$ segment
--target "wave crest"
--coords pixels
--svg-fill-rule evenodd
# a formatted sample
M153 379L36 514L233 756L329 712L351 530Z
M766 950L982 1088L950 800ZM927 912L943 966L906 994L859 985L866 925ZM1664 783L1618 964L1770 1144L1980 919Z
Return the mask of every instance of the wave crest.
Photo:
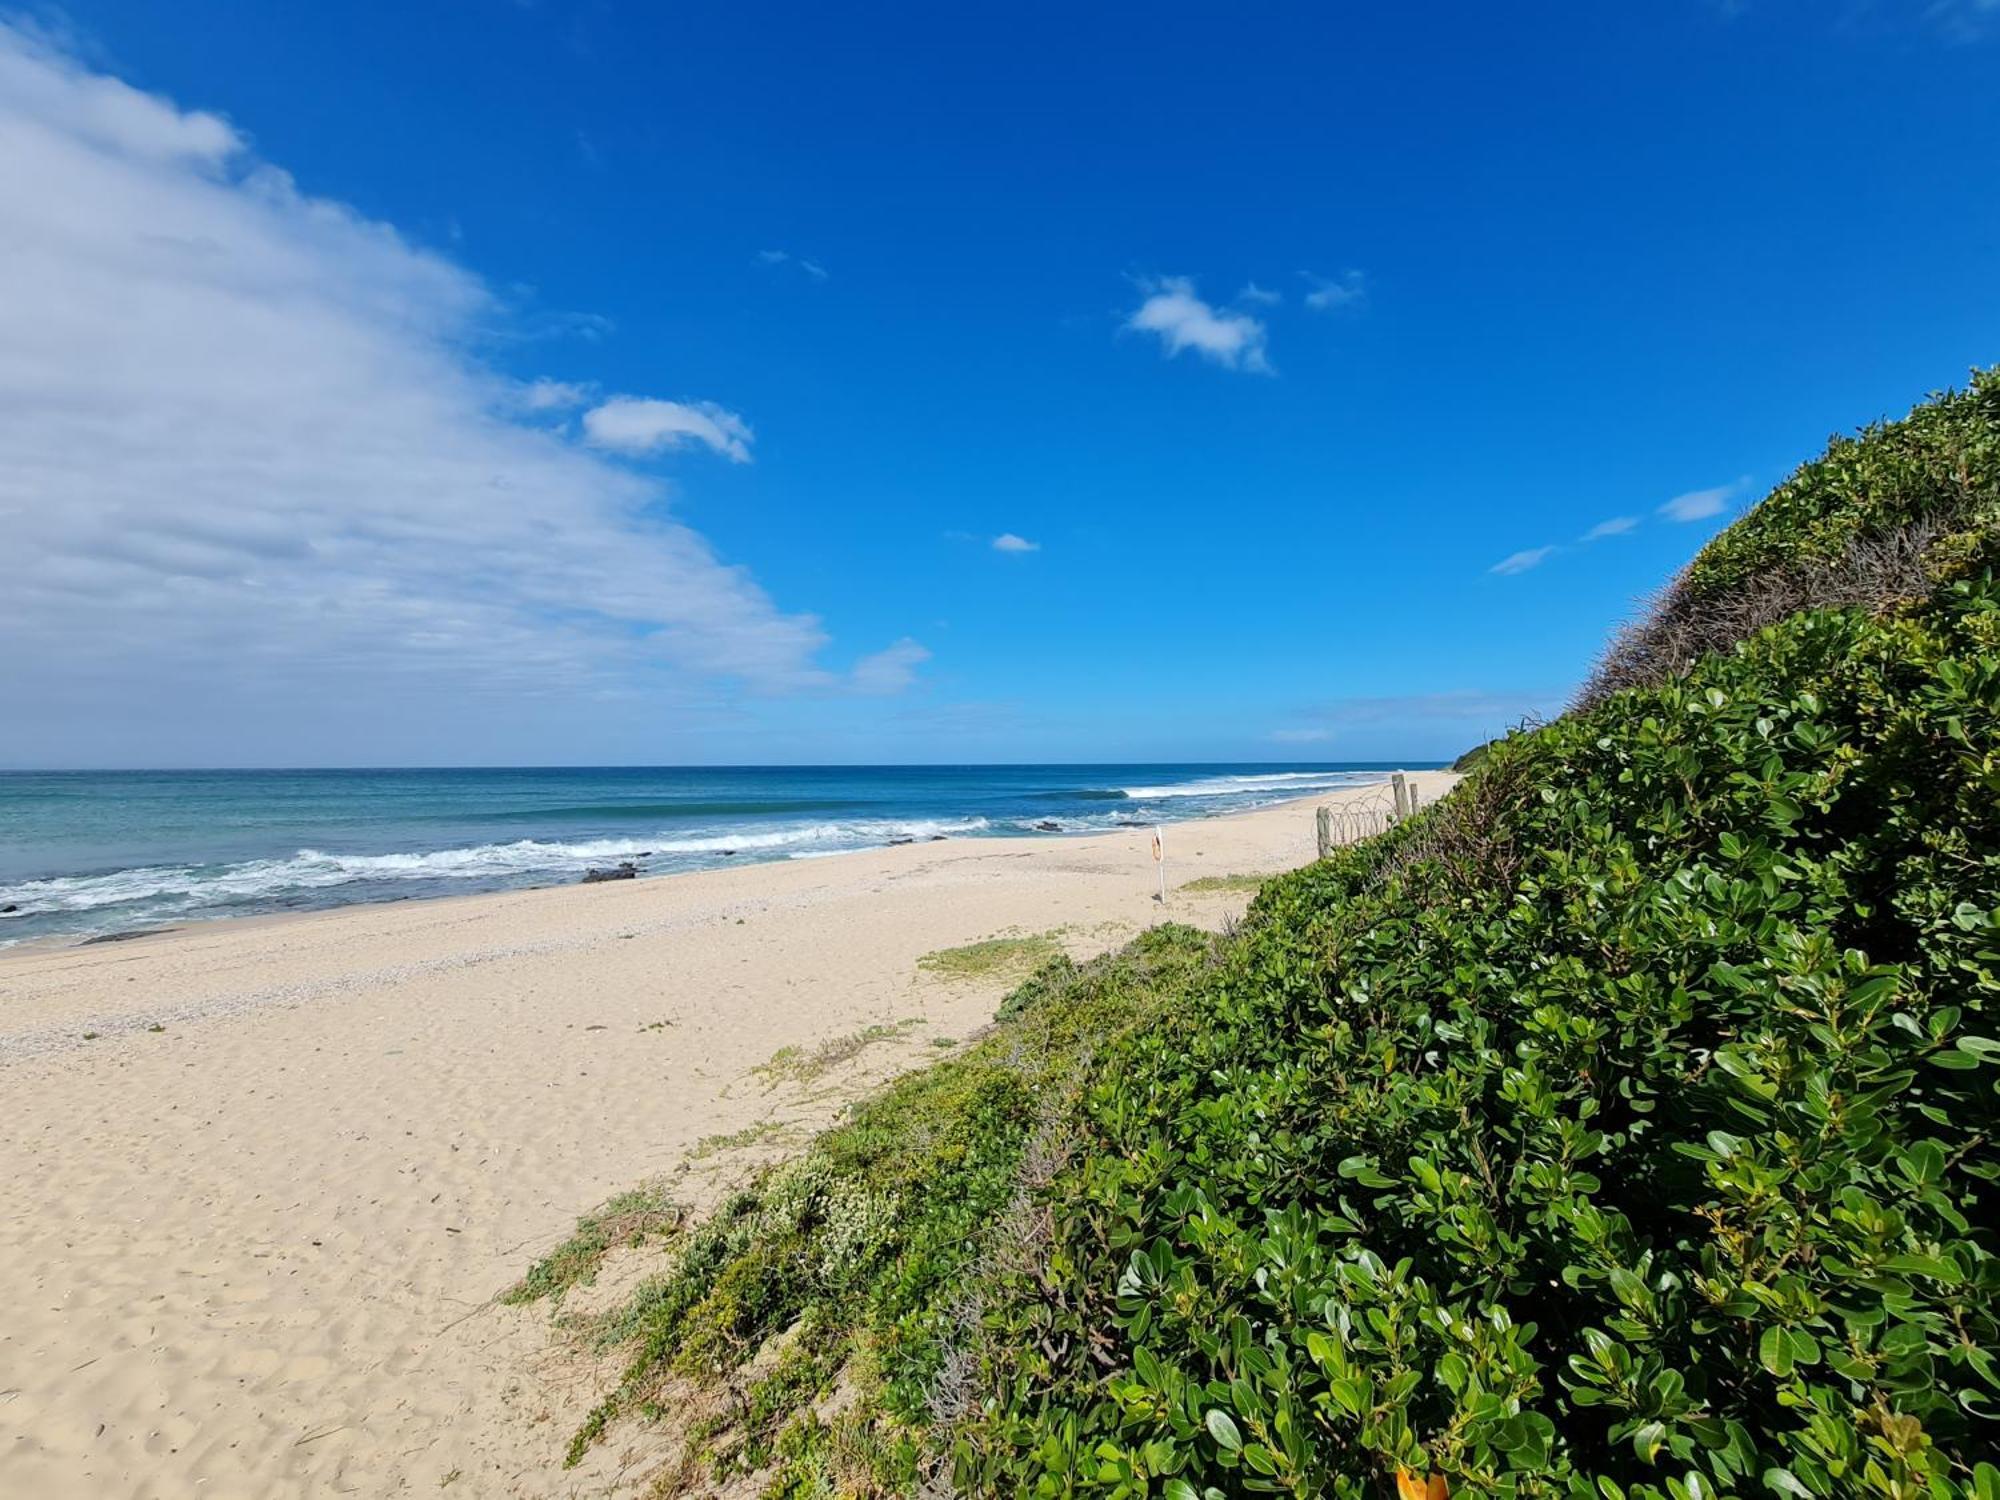
M38 913L84 912L143 904L160 914L234 905L362 883L492 881L571 877L594 863L650 857L663 869L688 868L708 855L795 850L834 853L883 845L893 839L980 832L988 826L984 817L952 820L862 820L791 825L763 830L560 842L525 840L435 850L373 854L338 854L304 847L288 858L252 860L213 866L153 866L27 881L0 888L0 904L14 903Z

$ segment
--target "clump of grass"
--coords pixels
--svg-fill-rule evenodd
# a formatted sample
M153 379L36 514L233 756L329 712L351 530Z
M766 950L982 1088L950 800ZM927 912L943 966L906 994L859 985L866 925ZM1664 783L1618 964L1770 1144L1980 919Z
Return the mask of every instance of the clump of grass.
M743 1149L774 1138L790 1136L792 1127L776 1120L765 1120L731 1133L712 1134L701 1139L689 1153L689 1160L703 1160L721 1153Z
M1008 935L927 953L918 960L919 970L950 980L1017 979L1030 973L1062 951L1054 933L1039 933L1030 935Z
M1200 877L1182 884L1178 888L1181 892L1195 894L1235 893L1255 893L1272 877L1258 874L1228 874Z
M901 1038L914 1028L927 1024L923 1017L914 1017L891 1023L872 1024L861 1031L833 1039L810 1051L798 1046L785 1046L751 1071L773 1087L782 1082L806 1083L851 1060L871 1046Z
M675 1236L685 1223L685 1210L666 1196L660 1185L648 1185L616 1196L594 1212L581 1218L572 1237L533 1265L525 1277L503 1295L502 1301L512 1306L561 1295L577 1284L590 1285L611 1249Z

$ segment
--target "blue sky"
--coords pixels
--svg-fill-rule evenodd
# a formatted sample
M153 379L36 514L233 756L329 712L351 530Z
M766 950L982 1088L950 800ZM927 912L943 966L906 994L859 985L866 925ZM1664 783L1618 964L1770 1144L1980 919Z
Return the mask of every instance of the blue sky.
M0 563L0 765L1434 758L1562 702L1615 622L1721 525L1824 442L2000 357L2000 5L1993 0L1480 7L784 7L486 3L251 7L191 0L42 9L0 35L0 230L36 250L0 300L0 517L18 544Z

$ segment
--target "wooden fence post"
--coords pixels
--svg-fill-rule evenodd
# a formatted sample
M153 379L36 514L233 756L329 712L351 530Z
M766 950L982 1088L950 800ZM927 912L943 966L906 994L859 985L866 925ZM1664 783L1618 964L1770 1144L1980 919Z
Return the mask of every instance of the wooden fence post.
M1396 819L1399 823L1407 817L1410 809L1407 779L1403 771L1395 771L1392 776L1392 788Z
M1318 857L1323 860L1328 857L1332 846L1330 808L1320 805L1316 810L1316 824Z

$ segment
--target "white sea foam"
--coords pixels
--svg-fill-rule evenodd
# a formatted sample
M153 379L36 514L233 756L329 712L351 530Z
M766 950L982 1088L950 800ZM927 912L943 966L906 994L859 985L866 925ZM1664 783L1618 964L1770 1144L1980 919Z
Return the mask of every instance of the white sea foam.
M1121 788L1125 797L1132 800L1153 800L1195 797L1250 797L1262 793L1307 791L1364 784L1385 779L1384 773L1370 772L1328 772L1280 773L1212 777L1163 786Z
M163 864L0 884L0 905L16 905L27 924L0 923L0 947L40 929L75 935L248 911L344 904L467 889L490 889L572 881L592 866L635 859L650 873L714 866L730 855L746 859L811 858L952 834L1048 832L1045 822L1068 834L1104 831L1156 819L1221 813L1312 793L1387 780L1378 772L1302 771L1195 776L1170 784L1101 789L1121 796L1046 814L1011 814L992 826L985 817L768 822L731 825L725 820L656 834L564 841L531 839L399 852L340 853L305 846L287 856L205 864Z
M306 848L285 859L252 860L217 866L154 866L22 882L0 888L0 904L13 903L40 913L82 913L105 908L143 906L158 916L361 883L491 881L574 874L594 863L651 857L671 868L701 862L701 856L727 853L792 852L837 853L905 838L919 840L942 834L979 832L989 826L984 818L949 820L864 820L785 825L751 831L718 831L650 839L617 838L572 842L519 841L439 850L376 854L335 854Z

